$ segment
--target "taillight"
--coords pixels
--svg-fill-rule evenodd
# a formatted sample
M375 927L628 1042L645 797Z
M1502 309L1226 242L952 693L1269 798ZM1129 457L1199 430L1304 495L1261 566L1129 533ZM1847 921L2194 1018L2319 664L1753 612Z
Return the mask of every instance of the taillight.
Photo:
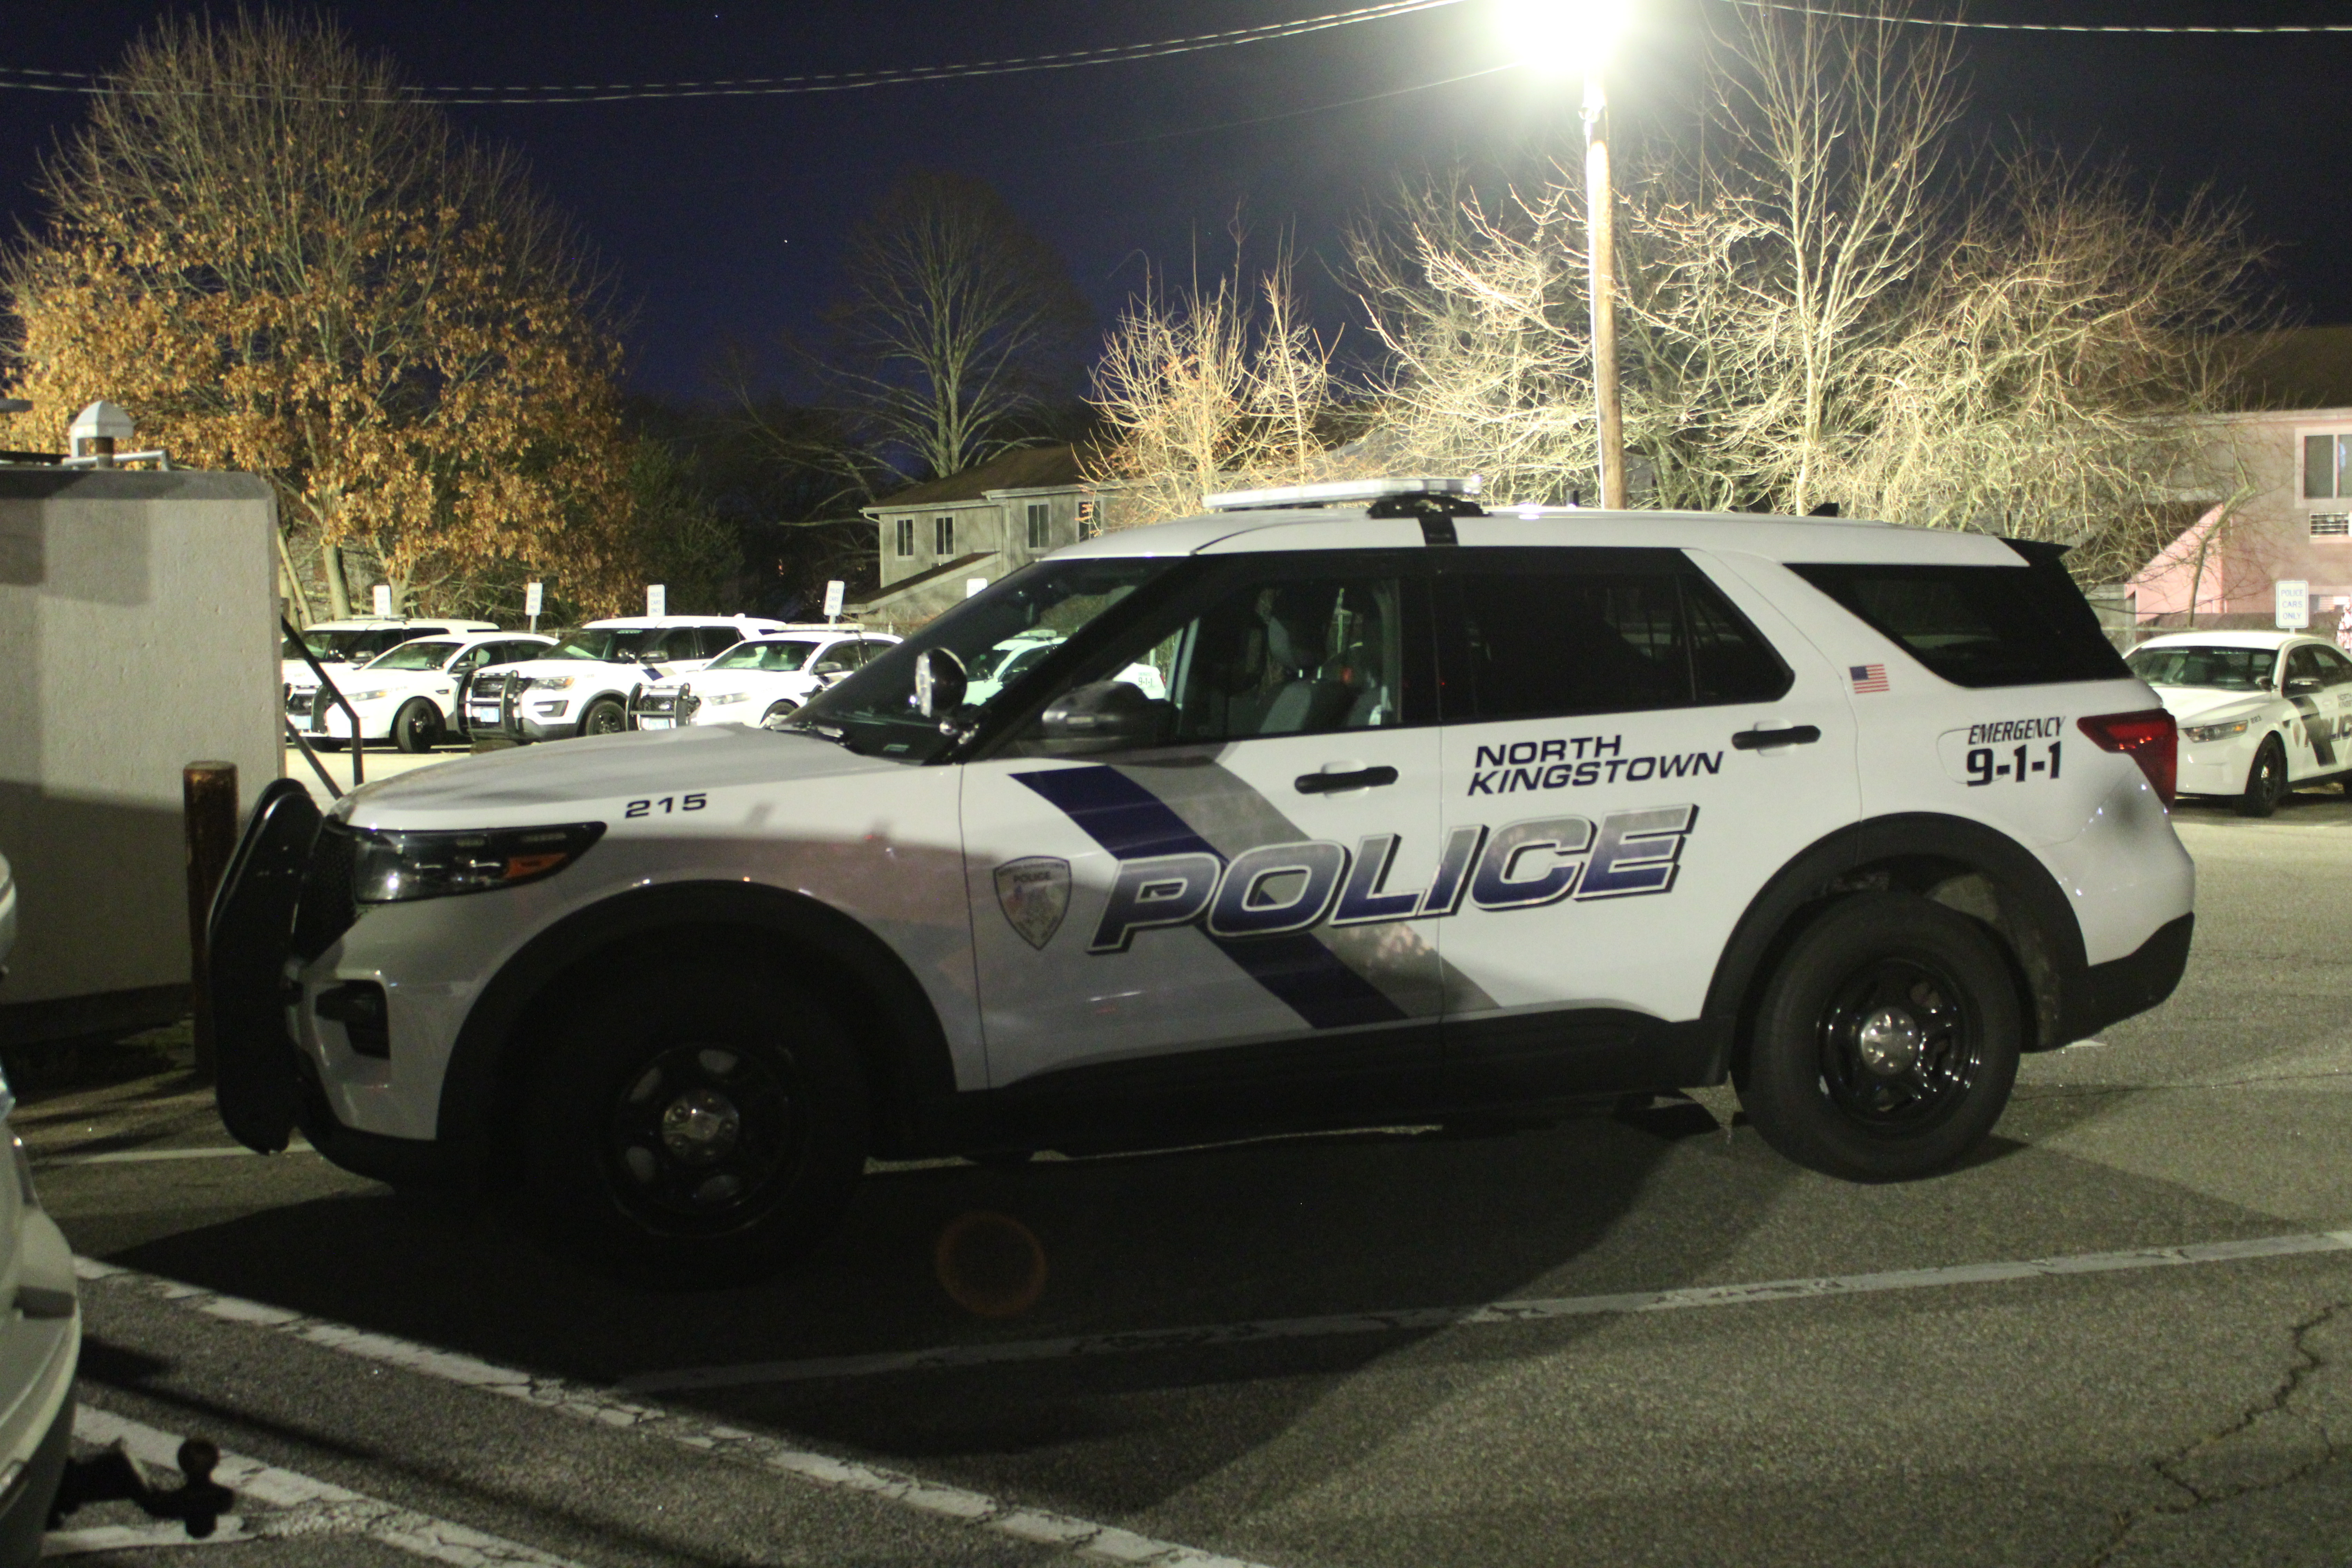
M2177 782L2178 728L2172 714L2160 709L2079 719L2078 727L2105 752L2127 753L2136 762L2162 802L2168 806L2174 802Z

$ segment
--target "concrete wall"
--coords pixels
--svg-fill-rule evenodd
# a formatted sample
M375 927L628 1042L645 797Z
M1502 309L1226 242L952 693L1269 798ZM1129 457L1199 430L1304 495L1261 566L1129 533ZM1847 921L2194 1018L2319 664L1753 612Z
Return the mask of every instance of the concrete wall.
M0 1045L167 1021L178 1016L189 971L180 769L187 761L219 758L238 765L241 808L282 768L273 495L264 479L241 474L0 468L0 842L20 885L21 930L0 994Z

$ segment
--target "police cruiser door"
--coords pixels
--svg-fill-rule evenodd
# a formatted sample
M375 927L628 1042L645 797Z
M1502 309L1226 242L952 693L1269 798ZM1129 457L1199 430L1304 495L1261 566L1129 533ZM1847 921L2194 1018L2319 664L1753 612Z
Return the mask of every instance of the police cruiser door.
M1182 588L1112 636L1037 667L1057 697L1007 750L965 766L962 810L978 975L992 1082L1000 1088L1058 1069L1166 1058L1192 1048L1265 1044L1297 1067L1299 1039L1388 1032L1392 1050L1430 1049L1441 1005L1439 965L1424 896L1437 871L1436 732L1423 552L1317 551L1243 553L1186 563ZM1088 755L1046 737L1068 707L1117 708L1151 709L1150 742ZM1244 1093L1229 1060L1202 1068L1208 1082Z
M1806 847L1855 818L1857 795L1852 710L1835 673L1797 631L1742 584L1718 584L1679 550L1510 547L1550 526L1504 517L1459 520L1463 547L1442 557L1436 586L1445 700L1444 784L1447 1058L1470 1091L1570 1095L1586 1089L1684 1086L1719 1045L1697 1027L1715 963L1735 925L1767 879Z

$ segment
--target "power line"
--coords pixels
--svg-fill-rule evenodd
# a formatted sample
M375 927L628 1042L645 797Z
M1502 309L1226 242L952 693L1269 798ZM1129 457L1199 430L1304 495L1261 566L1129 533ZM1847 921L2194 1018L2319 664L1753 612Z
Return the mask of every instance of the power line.
M2204 25L2079 24L2036 22L2007 22L1935 17L1839 9L1803 4L1799 0L1726 0L1729 4L1821 17L1966 30L2105 35L2211 35L2242 36L2352 34L2352 24Z
M418 87L390 95L327 92L314 95L280 94L263 84L239 83L168 91L184 96L264 97L298 101L366 102L416 101L472 105L526 105L612 101L627 100L807 95L919 82L1011 75L1145 60L1286 38L1457 5L1464 0L1381 0L1353 9L1279 23L1133 44L992 60L881 70L690 81L600 84ZM111 73L61 71L0 66L0 89L91 95L115 91L135 92Z
M1421 92L1517 68L1515 62L1386 91L1260 116L1097 142L1092 145L1103 148L1134 145L1307 116Z

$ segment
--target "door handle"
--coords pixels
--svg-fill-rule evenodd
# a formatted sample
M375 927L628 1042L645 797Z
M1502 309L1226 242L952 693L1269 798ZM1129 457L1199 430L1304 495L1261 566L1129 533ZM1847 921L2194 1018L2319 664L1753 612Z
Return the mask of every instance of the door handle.
M1315 773L1299 775L1294 783L1297 792L1309 795L1338 792L1394 784L1400 775L1394 766L1377 765L1351 771Z
M1735 733L1730 739L1735 750L1748 751L1786 745L1812 743L1821 740L1821 731L1811 724L1772 728L1756 728Z

